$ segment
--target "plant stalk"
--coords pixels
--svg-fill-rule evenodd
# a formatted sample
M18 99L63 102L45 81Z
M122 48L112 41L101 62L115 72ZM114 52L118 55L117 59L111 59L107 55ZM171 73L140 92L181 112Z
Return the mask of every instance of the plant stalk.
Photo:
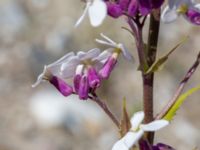
M153 10L150 17L149 31L147 49L147 60L149 68L156 60L157 48L158 38L159 34L160 22L160 9L156 9L158 10ZM142 75L143 79L143 107L145 115L144 122L144 123L148 123L154 120L153 111L153 98L154 80L154 73L149 73L151 74L144 74ZM150 132L146 134L146 137L150 144L153 144L154 137L154 133L152 132Z

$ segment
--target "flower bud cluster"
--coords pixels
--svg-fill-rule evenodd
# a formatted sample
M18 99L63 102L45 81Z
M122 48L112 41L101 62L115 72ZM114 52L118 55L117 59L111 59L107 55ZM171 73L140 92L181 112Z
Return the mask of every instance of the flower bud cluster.
M145 16L147 15L154 9L160 8L164 1L165 0L119 0L115 1L107 0L103 0L106 2L107 6L108 14L114 18L117 18L123 15L124 14L126 14L133 17L137 15L138 14L142 14L140 15Z

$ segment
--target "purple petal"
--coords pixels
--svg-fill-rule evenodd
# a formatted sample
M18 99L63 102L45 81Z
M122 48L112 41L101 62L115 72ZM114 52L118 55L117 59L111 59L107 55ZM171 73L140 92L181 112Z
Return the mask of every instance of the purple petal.
M137 11L138 11L138 1L136 0L131 0L131 1L128 8L128 14L131 16L135 16Z
M89 86L92 88L98 88L100 85L100 79L95 69L96 68L90 67L88 70L88 76Z
M81 76L79 87L79 89L78 94L80 99L85 100L88 98L89 89L89 85L87 76L86 75L82 75L84 76Z
M79 92L79 88L81 77L80 73L79 75L78 73L76 76L75 74L74 81L74 89L77 94Z
M194 9L189 9L187 13L186 14L186 18L192 23L196 25L200 25L200 11L198 11Z
M110 56L106 62L103 67L99 72L100 77L103 79L108 79L117 62L117 59L112 56Z
M62 95L67 96L71 95L73 91L72 87L67 84L66 82L59 78L55 76L53 76L49 82L57 88L57 89Z
M119 17L123 14L122 9L119 4L117 4L110 2L106 2L107 6L107 10L109 15L114 18L118 18Z

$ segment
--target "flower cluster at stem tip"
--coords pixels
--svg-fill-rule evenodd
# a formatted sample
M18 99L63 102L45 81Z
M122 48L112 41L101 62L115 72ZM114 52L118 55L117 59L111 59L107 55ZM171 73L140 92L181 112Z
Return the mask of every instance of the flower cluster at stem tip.
M59 92L65 96L68 96L74 93L80 96L78 97L83 100L88 99L89 94L95 91L100 85L103 79L108 79L117 62L118 57L121 52L127 60L131 60L132 56L124 46L124 45L120 43L116 43L112 40L103 34L101 34L102 39L95 39L98 43L109 46L109 48L101 52L100 49L96 48L92 49L87 52L79 51L75 56L75 52L71 52L67 54L55 62L44 67L43 72L39 75L37 80L33 87L35 87L42 81L48 81L57 88ZM73 86L66 83L66 79L73 79Z
M86 0L86 5L85 9L83 13L76 23L76 28L82 22L86 15L87 14L89 15L89 19L92 26L96 27L101 25L106 17L108 15L112 17L113 18L118 18L121 16L127 16L131 17L140 16L146 16L151 13L153 9L160 9L164 2L164 0ZM182 15L191 23L196 25L200 25L200 4L196 4L194 0L168 0L168 4L163 10L161 16L161 21L165 23L170 23L174 21L178 18L178 16Z

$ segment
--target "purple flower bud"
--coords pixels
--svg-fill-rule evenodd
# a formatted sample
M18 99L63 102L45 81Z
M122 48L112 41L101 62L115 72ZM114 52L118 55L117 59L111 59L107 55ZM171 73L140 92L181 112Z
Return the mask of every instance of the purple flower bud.
M189 9L186 14L187 19L192 23L196 25L200 25L200 12L193 9Z
M103 79L108 79L117 62L117 61L116 57L110 56L106 62L103 67L99 72L100 77Z
M151 0L151 2L152 8L156 9L161 7L164 2L164 0Z
M95 69L96 68L90 67L88 70L88 76L89 86L92 88L98 88L100 85L100 79Z
M175 150L175 149L168 145L162 143L158 143L157 145L152 147L152 150Z
M85 100L88 98L89 89L89 85L87 76L85 75L81 76L81 77L79 85L79 89L78 94L80 99Z
M137 12L138 8L138 4L137 0L131 0L131 1L128 7L128 14L131 16L135 16Z
M140 13L145 16L146 15L150 13L152 9L155 9L160 8L164 1L165 0L138 0Z
M149 14L152 8L151 7L151 0L138 0L140 13L145 16L145 15Z
M48 81L52 84L53 84L62 95L67 96L71 95L73 91L72 87L67 84L66 82L59 78L55 76L54 76Z
M82 75L78 74L76 76L75 74L74 81L74 89L77 94L79 90L79 88L81 78L81 76Z
M162 143L158 143L158 144L152 146L149 142L145 140L142 140L139 142L140 150L175 150L175 149L168 145Z
M130 0L119 0L119 4L122 10L125 10L123 11L127 10Z
M106 2L107 6L108 15L109 15L114 18L116 18L120 17L123 13L122 9L119 4L116 4L112 2Z

